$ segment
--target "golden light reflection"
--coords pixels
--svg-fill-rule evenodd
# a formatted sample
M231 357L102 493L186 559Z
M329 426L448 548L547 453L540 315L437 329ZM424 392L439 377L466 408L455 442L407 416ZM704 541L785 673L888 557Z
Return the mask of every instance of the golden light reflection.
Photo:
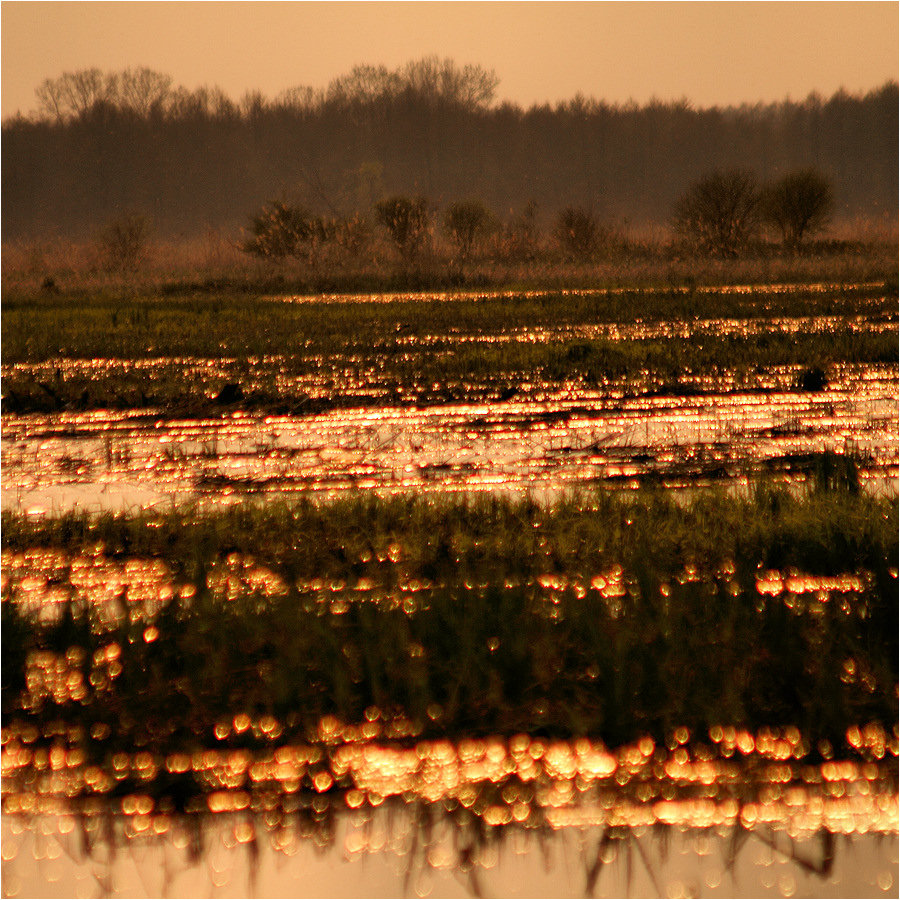
M348 490L403 491L540 491L554 497L574 484L659 477L676 490L706 483L735 483L762 471L789 484L803 484L805 477L789 460L824 450L855 452L864 461L859 478L875 487L897 481L897 364L837 364L829 369L827 391L797 391L798 366L775 366L754 374L683 372L676 381L634 373L596 385L583 382L545 383L534 377L520 379L515 394L503 400L494 374L482 385L459 385L450 404L445 384L428 400L429 384L408 388L401 402L392 393L399 386L373 382L356 385L316 385L301 377L284 386L285 393L321 396L360 394L360 406L304 416L250 414L190 420L162 416L152 423L142 415L105 410L5 417L2 441L4 476L3 505L41 517L71 508L94 509L149 507L180 499L230 506L245 495L308 494L335 496ZM117 572L94 580L114 595ZM229 576L248 579L247 571L222 571L225 587ZM387 402L380 407L369 402L379 391Z
M898 833L897 736L872 723L848 730L848 744L859 757L812 762L797 728L763 729L755 734L722 725L710 729L709 742L699 742L678 728L663 748L647 738L612 751L596 740L551 741L522 734L509 739L470 738L459 741L420 741L412 745L360 740L345 742L340 735L353 729L328 716L318 731L329 739L321 744L279 746L263 752L237 748L171 754L163 759L147 752L114 754L107 767L90 763L81 749L67 743L81 739L81 734L55 735L49 744L37 728L13 726L3 730L2 773L6 786L2 811L10 815L103 809L90 804L90 798L107 795L118 782L135 788L117 801L122 814L131 819L134 834L160 834L167 830L171 801L155 794L158 772L188 777L197 800L212 814L253 811L273 827L298 803L323 810L335 803L351 810L375 809L389 799L466 809L492 827L579 827L602 825L635 829L646 826L774 828L792 833ZM201 809L191 800L185 809Z

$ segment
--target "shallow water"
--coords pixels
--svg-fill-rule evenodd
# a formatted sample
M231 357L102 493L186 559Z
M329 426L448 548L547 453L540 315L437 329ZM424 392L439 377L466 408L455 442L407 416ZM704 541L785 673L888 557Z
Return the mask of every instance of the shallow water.
M261 751L214 749L158 757L151 753L115 754L107 768L89 765L68 734L58 732L49 749L34 729L8 730L4 737L4 895L63 896L109 896L122 892L132 896L398 896L576 896L877 896L894 894L898 878L896 738L873 726L847 734L860 757L811 765L797 730L749 732L714 728L700 743L678 728L666 748L645 739L613 752L588 739L566 742L528 738L392 743L379 741L393 723L369 722L373 735L326 718L313 745L277 746ZM156 791L157 780L182 778L194 785L183 812L174 811L172 793ZM269 727L238 715L228 727L232 733Z
M895 897L898 883L897 835L789 836L762 829L683 828L660 825L613 836L605 830L574 827L534 832L516 828L475 853L459 847L449 815L422 833L414 812L397 808L362 816L342 813L325 835L304 834L304 827L287 825L275 840L257 839L257 822L241 814L219 815L202 823L202 839L189 823L172 822L162 834L140 834L90 854L84 853L78 824L70 817L45 816L3 821L3 896L8 897L356 897L579 897ZM116 820L111 828L123 829L124 823Z
M510 399L425 406L392 406L339 409L310 416L275 416L242 412L192 420L106 410L6 417L2 436L3 507L43 514L72 509L130 509L193 499L230 503L242 495L311 494L329 497L348 490L502 492L550 497L573 488L607 483L629 487L650 476L668 487L689 487L707 482L745 484L748 478L768 471L777 481L803 481L795 457L827 450L855 455L863 482L877 490L897 488L898 420L896 366L846 366L824 391L811 393L784 389L794 372L769 373L759 391L732 390L724 379L685 379L686 394L645 392L634 397L621 390L527 384Z

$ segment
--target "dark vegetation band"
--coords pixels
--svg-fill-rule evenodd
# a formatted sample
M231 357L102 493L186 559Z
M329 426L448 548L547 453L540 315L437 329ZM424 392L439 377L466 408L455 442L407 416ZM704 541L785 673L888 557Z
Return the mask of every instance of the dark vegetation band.
M173 85L170 77L145 69L106 74L95 68L46 80L37 90L39 112L3 122L4 240L54 234L81 237L128 213L151 219L162 236L201 234L210 225L231 230L246 225L248 212L273 197L330 219L367 215L385 198L425 196L441 210L473 198L505 222L524 214L532 201L544 226L565 208L586 210L605 223L669 223L674 205L689 187L712 171L753 170L766 184L813 167L831 183L836 220L896 218L898 106L896 81L861 96L840 92L827 99L813 95L803 101L729 108L696 109L687 102L611 105L579 95L569 101L525 109L495 100L497 76L482 68L429 58L393 70L360 65L322 90L299 86L270 100L256 91L235 102L215 87L190 91Z
M8 554L64 548L52 582L71 597L49 617L20 597L16 577L7 578L2 606L4 716L17 713L29 653L54 653L86 668L111 641L121 651L116 679L83 678L94 686L78 700L40 700L28 713L33 721L67 719L109 723L117 747L141 746L163 753L189 746L238 712L273 716L291 732L287 739L304 738L326 714L357 723L371 707L410 718L424 736L527 733L557 737L593 735L615 746L649 733L660 741L677 726L703 732L724 722L748 728L793 725L814 745L822 739L841 747L848 722L880 722L888 728L896 717L897 651L897 503L821 485L801 498L763 486L747 497L706 493L685 504L653 490L622 498L606 494L547 507L530 502L356 498L331 504L245 504L214 514L185 510L129 516L69 514L39 522L3 513L3 549ZM75 582L85 563L79 555L158 560L172 574L175 594L148 613L122 595L133 613L112 619L80 596ZM853 583L825 598L770 585L803 573L825 576L851 572ZM261 566L280 587L267 593L253 577L226 596L215 585ZM113 752L108 742L87 752Z

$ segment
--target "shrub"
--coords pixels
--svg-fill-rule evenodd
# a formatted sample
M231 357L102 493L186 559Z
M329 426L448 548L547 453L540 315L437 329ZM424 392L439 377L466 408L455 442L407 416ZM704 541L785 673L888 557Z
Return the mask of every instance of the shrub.
M347 256L354 258L359 257L368 244L371 236L370 223L357 212L351 216L337 220L334 224L334 242Z
M150 223L145 217L137 215L127 215L108 224L99 235L99 240L104 269L109 272L137 272L146 257L151 231Z
M537 219L538 204L533 199L528 201L520 215L504 227L498 241L498 253L502 258L519 261L533 261L538 255L540 240L540 235Z
M487 231L491 220L490 212L479 200L455 202L446 211L443 218L444 228L456 248L459 258L464 260L469 258L477 239Z
M382 200L376 204L375 209L378 222L385 227L404 260L411 260L416 256L426 236L428 223L428 201L423 197L411 198L404 196L396 196Z
M761 208L761 194L755 175L748 170L733 169L726 171L715 171L692 184L676 203L674 215L674 227L677 233L697 245L705 252L724 257L736 257L754 235L759 225Z
M762 212L764 219L780 231L785 247L798 250L804 236L820 231L827 225L834 207L834 192L831 180L815 168L809 168L788 174L765 191L763 199Z
M334 238L335 224L319 216L314 216L302 207L292 206L280 201L273 201L269 207L252 217L250 229L253 236L244 243L243 250L250 254L270 259L307 256L311 262L315 262L319 247Z
M599 246L600 238L600 228L593 213L580 207L565 207L558 216L555 232L563 252L570 258L582 262L590 260L595 254Z
M309 228L309 216L305 209L289 206L283 202L273 201L269 208L265 208L251 219L250 230L253 236L244 243L243 250L248 253L267 258L282 258L296 255L298 247L308 234Z

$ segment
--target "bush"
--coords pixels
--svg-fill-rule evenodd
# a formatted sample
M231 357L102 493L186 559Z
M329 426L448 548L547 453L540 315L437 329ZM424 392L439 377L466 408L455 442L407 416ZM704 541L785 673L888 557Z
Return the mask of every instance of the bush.
M305 240L309 230L309 216L303 208L289 206L283 202L273 201L269 208L265 208L251 219L250 230L253 236L244 243L243 250L248 253L267 258L282 258L296 255L299 245Z
M733 169L726 171L715 171L692 184L676 203L674 215L674 228L678 234L699 246L704 252L724 257L736 257L755 234L760 221L761 205L761 194L755 175L748 170Z
M468 259L471 254L476 241L481 236L487 231L492 217L490 212L479 200L455 202L446 211L443 218L444 228L456 248L459 258L463 260Z
M252 217L250 229L253 236L245 242L242 249L247 253L269 259L308 256L311 263L315 262L319 247L334 237L335 225L319 216L314 216L302 207L288 205L279 201L273 201L269 207Z
M767 189L763 198L762 211L764 219L780 231L785 246L794 250L798 249L804 237L822 230L829 222L834 206L834 192L831 180L813 167L790 173Z
M428 202L424 197L412 198L404 196L395 196L381 201L375 205L376 217L379 223L385 227L404 260L411 260L417 255L427 233L428 221Z
M567 207L560 212L558 217L555 232L560 245L566 255L571 259L582 262L589 261L597 252L600 241L600 228L593 213L580 207Z
M352 216L340 219L334 223L334 233L333 240L336 246L349 257L354 259L360 256L369 243L371 236L370 225L368 221L358 213L354 213Z
M152 228L145 217L137 215L128 215L109 223L100 234L99 239L104 269L109 272L136 272L145 260Z

